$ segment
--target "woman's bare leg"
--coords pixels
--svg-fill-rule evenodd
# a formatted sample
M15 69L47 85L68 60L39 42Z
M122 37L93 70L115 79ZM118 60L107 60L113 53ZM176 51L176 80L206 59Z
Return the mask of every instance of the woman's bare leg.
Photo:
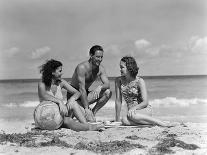
M135 122L140 123L140 121L144 123L144 121L151 124L156 125L162 126L164 127L168 127L173 126L172 124L168 123L166 123L160 120L147 115L142 114L138 113L135 114L131 116L133 117L129 117L129 119Z
M124 125L131 126L136 125L138 124L133 121L127 118L127 116L124 116L121 120L122 124Z
M65 117L64 120L64 122L62 126L63 127L71 129L75 131L87 131L91 130L89 131L94 131L99 130L99 129L104 127L104 125L102 124L96 124L82 123L74 121L71 117Z
M126 116L121 119L123 120L121 120L123 125L127 125L131 126L132 124L132 126L139 125L153 125L150 123L145 121L141 121L140 119L140 121L136 121L136 122L132 120Z

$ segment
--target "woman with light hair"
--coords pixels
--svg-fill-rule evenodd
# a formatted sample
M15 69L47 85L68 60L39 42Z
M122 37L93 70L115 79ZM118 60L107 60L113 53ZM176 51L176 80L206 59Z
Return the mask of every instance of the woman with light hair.
M133 57L129 56L124 56L120 61L120 68L121 76L117 77L115 80L115 86L116 98L115 102L116 108L116 121L120 121L120 114L122 102L122 96L126 102L127 106L127 115L123 117L121 121L122 121L123 125L135 125L146 124L157 125L167 127L174 126L173 124L164 122L155 118L152 117L152 112L151 107L148 103L147 92L144 80L140 77L137 76L139 68L138 67L136 61Z

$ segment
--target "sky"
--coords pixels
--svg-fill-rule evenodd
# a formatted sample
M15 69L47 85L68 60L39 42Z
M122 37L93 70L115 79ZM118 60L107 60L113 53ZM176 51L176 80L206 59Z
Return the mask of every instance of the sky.
M0 79L16 79L41 78L38 67L50 59L55 59L63 62L63 77L71 77L76 66L81 62L89 59L89 50L94 45L101 45L104 49L104 55L102 64L104 65L108 76L120 76L119 62L122 57L126 55L134 56L139 67L139 75L144 76L175 75L194 75L207 74L207 0L107 0L0 0Z

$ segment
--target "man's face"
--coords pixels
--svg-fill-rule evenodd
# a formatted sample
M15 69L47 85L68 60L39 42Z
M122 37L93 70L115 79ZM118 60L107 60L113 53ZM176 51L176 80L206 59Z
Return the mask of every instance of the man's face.
M103 57L103 51L97 50L94 55L91 56L93 66L94 65L99 66L102 61Z

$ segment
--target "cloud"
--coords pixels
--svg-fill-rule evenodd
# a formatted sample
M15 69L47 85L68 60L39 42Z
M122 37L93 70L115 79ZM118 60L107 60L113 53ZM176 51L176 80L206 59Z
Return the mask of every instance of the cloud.
M207 37L201 38L198 37L198 36L194 36L190 39L189 43L189 47L191 51L191 52L196 53L206 54L205 53L207 54Z
M184 52L185 54L186 50L184 50L184 47L179 47L175 46L171 47L173 46L163 44L163 45L158 46L156 47L152 47L144 49L144 53L148 56L153 57L170 57L181 58Z
M32 52L32 59L38 59L47 54L51 49L48 47L47 46L37 49L36 50Z
M18 53L19 53L20 50L18 49L20 48L14 47L11 48L3 50L3 55L8 57L12 57L16 55Z
M108 54L111 55L120 55L121 53L121 51L118 45L112 45L108 47L104 50L107 52L107 56Z
M135 43L134 43L137 49L143 49L150 46L152 44L148 41L143 39L139 40L136 40Z

